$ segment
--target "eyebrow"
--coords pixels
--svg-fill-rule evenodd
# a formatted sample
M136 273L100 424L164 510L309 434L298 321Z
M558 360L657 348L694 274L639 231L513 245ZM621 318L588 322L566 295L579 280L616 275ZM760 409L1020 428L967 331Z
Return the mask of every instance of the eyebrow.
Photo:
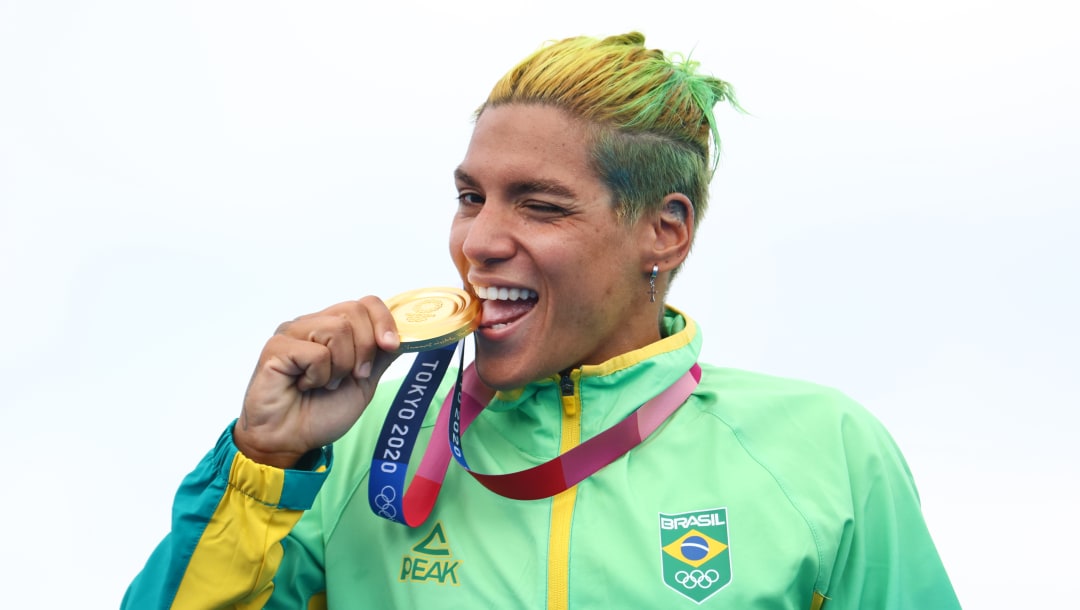
M537 180L527 180L511 182L507 190L507 195L512 199L531 194L547 194L569 199L576 199L576 194L568 186L556 181L539 179ZM477 180L459 167L454 172L455 179L469 187L478 188L479 184Z

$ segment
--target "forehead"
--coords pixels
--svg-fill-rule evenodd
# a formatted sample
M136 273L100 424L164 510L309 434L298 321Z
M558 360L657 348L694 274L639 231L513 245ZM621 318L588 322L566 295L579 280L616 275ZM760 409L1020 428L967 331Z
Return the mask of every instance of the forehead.
M464 158L457 172L478 180L504 178L564 181L596 180L591 163L589 123L553 106L522 104L508 104L487 108L478 118Z

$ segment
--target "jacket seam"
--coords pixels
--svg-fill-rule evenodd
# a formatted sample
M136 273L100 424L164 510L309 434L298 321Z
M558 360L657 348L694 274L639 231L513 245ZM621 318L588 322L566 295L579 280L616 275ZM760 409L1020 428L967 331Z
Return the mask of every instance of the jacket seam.
M814 592L824 590L821 586L822 569L825 563L822 539L815 525L802 509L792 493L771 467L766 464L748 444L742 433L721 416L708 410L699 408L700 412L714 418L728 428L746 455L767 473L784 495L792 508L802 518L808 529L814 542L817 558Z

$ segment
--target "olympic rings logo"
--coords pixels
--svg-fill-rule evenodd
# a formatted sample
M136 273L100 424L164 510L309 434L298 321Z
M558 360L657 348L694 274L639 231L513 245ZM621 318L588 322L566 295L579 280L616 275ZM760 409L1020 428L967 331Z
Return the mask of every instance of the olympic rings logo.
M699 587L703 589L709 589L721 579L719 574L716 570L712 569L705 571L695 569L689 572L685 571L680 571L675 574L675 579L678 584L688 589L694 589Z
M377 514L387 519L394 520L397 515L396 508L393 503L396 498L396 491L392 486L386 485L381 489L379 494L373 500L375 509Z

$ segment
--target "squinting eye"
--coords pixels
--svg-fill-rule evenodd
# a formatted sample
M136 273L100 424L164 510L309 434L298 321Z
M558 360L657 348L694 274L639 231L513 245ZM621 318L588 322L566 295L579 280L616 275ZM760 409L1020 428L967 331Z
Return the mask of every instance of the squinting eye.
M525 206L529 209L535 212L550 214L565 214L564 208L552 204L537 202L530 202Z

